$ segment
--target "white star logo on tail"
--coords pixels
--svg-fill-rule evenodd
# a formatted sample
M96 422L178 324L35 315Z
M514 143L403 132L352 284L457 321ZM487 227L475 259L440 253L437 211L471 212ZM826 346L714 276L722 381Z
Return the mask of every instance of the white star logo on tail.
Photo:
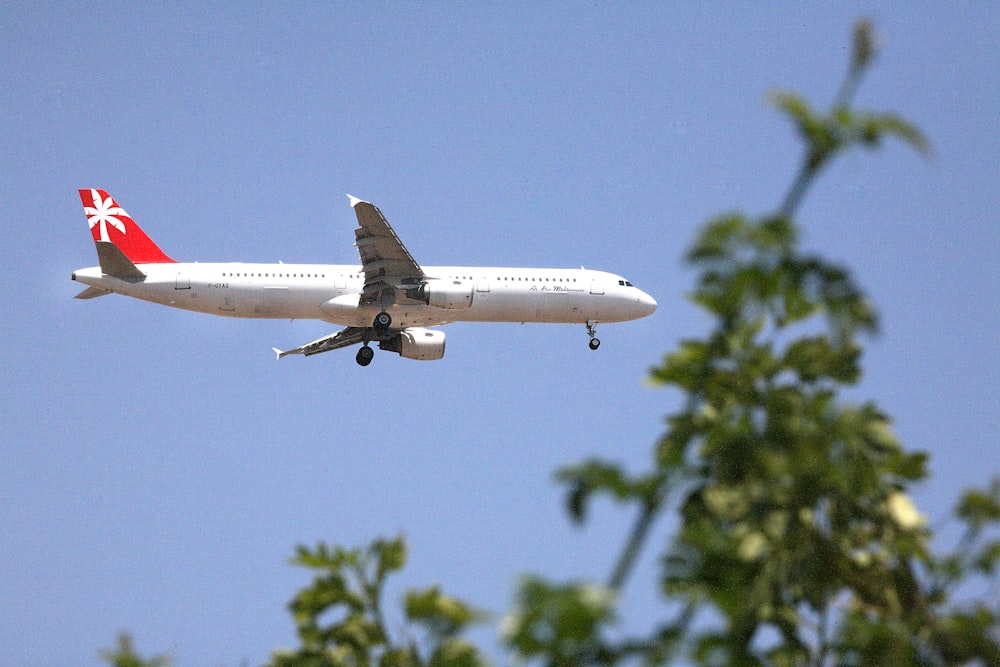
M84 207L91 230L96 225L100 225L100 241L108 242L107 228L109 224L125 235L126 231L125 225L117 216L129 216L124 210L116 205L113 199L109 196L104 200L98 191L91 189L94 207Z

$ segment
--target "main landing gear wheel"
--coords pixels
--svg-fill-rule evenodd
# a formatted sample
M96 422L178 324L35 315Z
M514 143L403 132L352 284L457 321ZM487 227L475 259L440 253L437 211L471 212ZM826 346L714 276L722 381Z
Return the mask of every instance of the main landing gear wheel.
M359 350L356 356L356 362L361 366L367 366L372 362L374 355L374 350L367 345L363 345Z
M378 331L383 332L389 329L392 322L392 318L388 313L383 311L376 315L373 321L373 328Z
M600 340L596 336L596 328L597 322L593 320L587 320L586 325L587 333L590 339L589 344L589 348L592 350L597 350L600 345Z

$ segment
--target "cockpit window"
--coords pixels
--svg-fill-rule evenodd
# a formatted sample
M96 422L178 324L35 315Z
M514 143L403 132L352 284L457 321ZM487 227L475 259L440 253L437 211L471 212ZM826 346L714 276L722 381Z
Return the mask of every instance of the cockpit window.
M620 286L624 286L633 287L632 283L626 280L619 280L618 283Z

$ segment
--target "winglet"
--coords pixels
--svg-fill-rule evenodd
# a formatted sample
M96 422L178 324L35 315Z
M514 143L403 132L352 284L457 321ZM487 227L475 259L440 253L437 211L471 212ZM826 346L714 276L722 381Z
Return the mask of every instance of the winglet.
M277 348L273 347L272 349L276 354L276 360L280 360L285 354L285 353Z
M353 208L359 203L363 203L363 200L360 199L350 194L345 195L349 198L349 201L352 208Z

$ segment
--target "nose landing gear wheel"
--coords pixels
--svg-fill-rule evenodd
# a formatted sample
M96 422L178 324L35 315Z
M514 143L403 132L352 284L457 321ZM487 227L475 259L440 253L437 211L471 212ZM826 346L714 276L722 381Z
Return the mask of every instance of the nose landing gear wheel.
M361 366L368 366L374 358L374 350L367 345L360 348L356 356L356 362Z
M600 340L596 336L596 328L597 322L593 320L589 320L585 323L587 332L590 339L589 344L589 348L592 350L597 350L600 345Z
M392 318L388 313L383 311L376 315L373 321L373 328L377 331L383 332L389 329L392 322Z

